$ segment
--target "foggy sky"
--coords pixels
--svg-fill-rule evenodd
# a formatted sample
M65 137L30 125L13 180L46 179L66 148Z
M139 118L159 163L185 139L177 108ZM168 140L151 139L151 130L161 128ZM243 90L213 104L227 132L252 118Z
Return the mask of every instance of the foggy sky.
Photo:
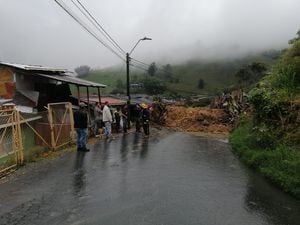
M127 0L81 0L104 28L126 52L130 51L138 40L145 36L150 37L154 40L140 42L131 56L148 64L152 62L175 63L196 58L203 59L235 57L245 53L269 49L279 49L287 47L288 40L296 36L296 32L300 29L300 0ZM102 45L86 32L52 0L0 0L0 61L37 65L52 66L62 68L73 69L80 65L87 65L98 68L125 63ZM76 14L80 15L73 6L71 0L63 0ZM82 17L82 21L88 21Z

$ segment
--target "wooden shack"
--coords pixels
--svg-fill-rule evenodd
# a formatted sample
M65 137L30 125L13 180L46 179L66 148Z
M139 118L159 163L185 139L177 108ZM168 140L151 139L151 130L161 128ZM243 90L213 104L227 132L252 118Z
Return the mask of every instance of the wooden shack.
M13 104L24 114L22 123L35 120L37 121L34 125L36 135L44 139L43 143L52 141L49 140L51 131L59 133L60 137L55 137L55 139L59 141L61 137L70 137L70 119L66 118L63 122L60 120L63 110L65 110L65 103L70 102L76 107L79 103L82 95L84 95L89 106L89 94L91 88L96 88L98 92L98 98L100 101L100 89L107 87L105 85L77 78L75 73L64 69L59 69L41 66L17 64L9 63L0 61L0 105ZM49 122L50 112L52 116L52 121ZM72 89L74 93L72 95L71 88L72 84L73 85ZM51 113L48 107L51 105ZM40 144L41 140L35 142ZM61 105L57 103L62 103Z

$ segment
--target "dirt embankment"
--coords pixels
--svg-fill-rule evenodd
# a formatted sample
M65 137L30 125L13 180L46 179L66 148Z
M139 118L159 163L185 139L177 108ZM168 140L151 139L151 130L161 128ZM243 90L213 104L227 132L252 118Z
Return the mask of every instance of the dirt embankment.
M198 132L206 134L228 135L232 128L232 123L227 122L228 114L222 109L195 108L190 108L175 106L167 106L167 110L165 120L165 125L168 127L173 128L177 130L189 132Z

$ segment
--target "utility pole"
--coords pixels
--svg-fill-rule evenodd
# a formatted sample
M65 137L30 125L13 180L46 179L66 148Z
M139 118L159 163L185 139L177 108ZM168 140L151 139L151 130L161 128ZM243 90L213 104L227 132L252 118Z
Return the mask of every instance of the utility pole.
M130 60L129 53L126 53L126 64L127 80L127 125L129 130L130 128L130 100L131 100L130 93L130 85L129 70L129 66Z
M131 96L130 98L130 85L129 70L129 66L130 60L129 53L126 53L126 64L127 80L127 101L130 105Z
M153 39L146 37L143 38L139 39L138 41L129 53L126 53L126 64L127 86L127 104L128 116L127 114L128 129L130 129L130 103L131 99L130 92L130 78L129 73L130 73L129 69L130 63L130 55L139 43L140 41L151 40Z

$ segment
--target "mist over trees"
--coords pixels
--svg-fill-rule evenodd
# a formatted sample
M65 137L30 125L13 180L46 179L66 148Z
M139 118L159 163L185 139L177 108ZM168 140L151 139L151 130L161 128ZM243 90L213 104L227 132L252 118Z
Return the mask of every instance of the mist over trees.
M253 86L261 77L265 76L266 68L271 68L280 57L283 50L277 50L272 49L255 54L253 53L235 60L224 60L204 61L194 60L179 64L165 64L161 65L157 63L153 63L151 67L153 67L155 72L153 76L149 75L148 70L150 66L145 71L138 68L132 67L130 71L130 87L132 93L145 93L149 94L158 93L167 96L184 96L201 94L210 96L222 94L226 90L230 91L236 88L242 88L246 91ZM109 68L101 70L91 70L88 75L83 78L85 79L100 83L107 84L106 88L102 90L104 94L126 94L126 72L125 68L115 67L117 68ZM147 77L150 81L144 81ZM151 80L153 77L154 81Z
M296 37L290 40L289 41L290 46L291 45L298 41L299 39L300 41L300 30L298 30L297 35Z
M241 87L246 87L251 85L257 82L264 76L266 71L267 71L267 68L266 64L258 62L254 62L250 64L239 69L235 75L238 80L238 85Z
M153 63L151 63L147 71L150 76L154 76L156 73L158 69L154 61Z
M161 94L165 92L167 88L165 84L165 83L160 80L156 78L152 78L152 77L150 78L146 78L142 80L142 82L144 86L144 90L146 94L152 95L156 95Z
M164 65L162 69L163 71L163 75L165 79L171 81L173 78L173 73L172 75L173 71L172 66L169 64L165 64L167 65Z
M83 77L88 75L90 71L90 67L86 65L81 65L83 66L80 66L76 68L75 67L75 71L78 75L78 77Z

